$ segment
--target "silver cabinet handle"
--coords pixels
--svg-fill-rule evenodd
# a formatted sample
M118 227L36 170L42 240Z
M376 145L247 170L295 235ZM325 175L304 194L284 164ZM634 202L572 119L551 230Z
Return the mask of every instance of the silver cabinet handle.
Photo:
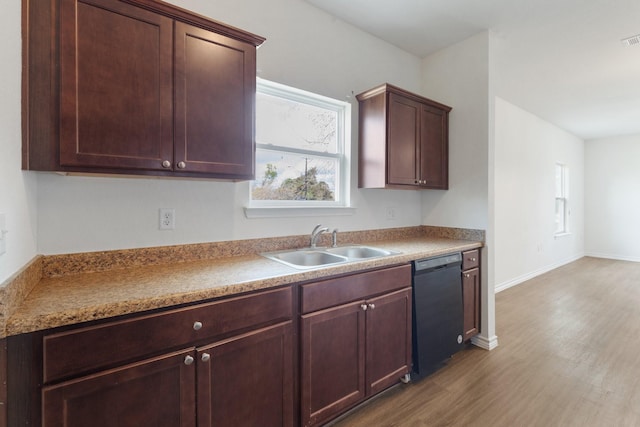
M187 355L184 360L184 364L186 365L190 365L194 362L194 358L190 355Z
M201 359L203 362L207 362L209 361L211 357L209 353L203 353L201 357Z
M375 304L371 303L368 305L369 309L373 310L374 308L375 310Z
M182 169L186 168L186 163L184 161L180 161L177 165L178 168L181 169Z
M361 306L360 306L363 311L366 311L368 307L367 304L361 304Z
M471 261L474 262L476 261L476 258L474 257L468 259Z
M170 161L166 160L162 162L162 166L165 168L169 168L171 165Z
M469 278L470 276L470 274L466 273L464 275L465 278Z
M193 323L193 329L197 331L201 329L203 326L203 324L201 322L197 321Z

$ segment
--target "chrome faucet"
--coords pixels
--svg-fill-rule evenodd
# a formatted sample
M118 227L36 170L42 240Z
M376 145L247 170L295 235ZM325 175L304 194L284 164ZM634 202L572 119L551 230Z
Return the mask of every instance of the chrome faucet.
M329 231L328 227L324 227L323 228L321 224L317 224L319 225L316 225L311 234L310 243L310 248L316 248L316 243L319 236L321 234L324 232L328 232Z
M337 237L338 229L334 229L332 232L332 247L337 247Z

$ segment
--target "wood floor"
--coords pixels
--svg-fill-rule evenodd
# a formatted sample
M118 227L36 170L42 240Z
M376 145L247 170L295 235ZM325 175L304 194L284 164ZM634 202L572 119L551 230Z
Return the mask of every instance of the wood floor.
M496 324L499 346L491 352L471 347L455 355L443 369L419 382L397 387L337 422L335 426L345 427L362 426L480 426L484 427L519 426L640 426L640 263L588 258L584 258L496 295Z

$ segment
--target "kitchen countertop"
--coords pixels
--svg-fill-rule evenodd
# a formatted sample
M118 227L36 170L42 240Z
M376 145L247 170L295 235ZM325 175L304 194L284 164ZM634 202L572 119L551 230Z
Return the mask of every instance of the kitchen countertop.
M406 239L366 242L362 244L400 252L400 254L306 270L299 270L255 254L222 257L213 259L145 266L138 266L115 270L75 274L56 277L43 277L9 317L6 323L7 336L166 307L306 281L362 270L406 263L416 259L482 247L482 242L435 237L418 237Z

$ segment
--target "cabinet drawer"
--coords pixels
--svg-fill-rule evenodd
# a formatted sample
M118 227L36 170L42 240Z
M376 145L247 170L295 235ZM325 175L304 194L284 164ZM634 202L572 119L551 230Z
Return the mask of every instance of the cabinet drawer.
M44 382L47 383L96 370L102 368L114 366L173 348L192 345L204 339L209 339L256 326L292 318L292 287L288 287L239 297L167 311L63 332L44 337Z
M480 258L479 257L479 248L474 250L466 251L462 253L463 258L462 263L462 271L478 267Z
M365 298L390 291L411 286L411 266L409 264L375 271L351 275L309 284L301 286L301 310L303 314Z

